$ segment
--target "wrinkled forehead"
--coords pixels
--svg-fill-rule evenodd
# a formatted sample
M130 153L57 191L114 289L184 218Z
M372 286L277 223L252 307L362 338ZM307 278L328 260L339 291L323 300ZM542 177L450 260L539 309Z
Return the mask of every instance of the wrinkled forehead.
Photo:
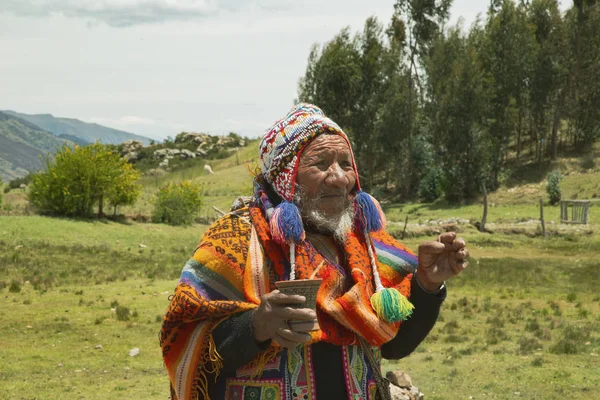
M307 145L301 155L300 163L301 163L310 158L317 157L338 156L336 157L352 158L352 153L350 145L345 137L334 133L324 133L313 140Z

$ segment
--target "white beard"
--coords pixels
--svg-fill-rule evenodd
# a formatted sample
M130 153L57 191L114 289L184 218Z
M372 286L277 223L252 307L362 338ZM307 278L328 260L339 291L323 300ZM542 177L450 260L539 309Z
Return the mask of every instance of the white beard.
M320 200L316 199L306 200L302 189L298 186L294 201L300 209L304 224L315 229L319 232L325 234L332 235L338 242L343 243L354 226L354 208L352 202L340 213L335 216L327 216L318 210L315 205Z

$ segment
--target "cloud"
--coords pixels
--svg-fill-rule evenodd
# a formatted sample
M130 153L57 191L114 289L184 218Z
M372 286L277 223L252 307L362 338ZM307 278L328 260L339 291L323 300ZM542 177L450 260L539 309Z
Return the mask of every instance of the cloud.
M286 8L293 2L286 0L4 0L0 11L10 12L18 16L35 16L39 17L55 15L63 15L68 17L79 18L102 22L114 27L125 27L135 25L155 23L171 20L186 20L211 17L223 12L228 13L238 13L244 11L261 11L278 10Z

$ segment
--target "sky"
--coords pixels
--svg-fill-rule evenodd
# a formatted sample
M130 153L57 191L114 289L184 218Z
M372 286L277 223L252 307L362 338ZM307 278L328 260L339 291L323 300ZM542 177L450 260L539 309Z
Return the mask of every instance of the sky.
M311 44L329 42L343 27L350 26L354 32L361 30L365 20L374 15L387 25L393 11L393 0L34 0L0 0L0 110L11 110L28 114L49 113L57 117L75 118L135 133L159 140L186 131L226 134L231 131L250 137L257 137L292 106L297 94L297 82L304 73ZM462 18L465 26L469 26L479 13L485 14L489 1L485 0L455 0L451 12L451 24ZM573 1L562 0L563 9Z

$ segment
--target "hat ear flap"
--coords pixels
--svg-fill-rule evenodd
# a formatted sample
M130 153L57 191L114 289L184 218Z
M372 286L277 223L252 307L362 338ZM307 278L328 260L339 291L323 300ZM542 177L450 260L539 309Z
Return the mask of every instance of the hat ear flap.
M284 201L275 207L269 221L272 237L277 243L282 244L299 243L306 239L300 212L296 205L288 201Z
M357 221L360 225L359 227L361 231L367 230L367 232L375 232L385 228L385 217L379 205L375 199L367 193L362 191L358 191L355 197L355 214Z

